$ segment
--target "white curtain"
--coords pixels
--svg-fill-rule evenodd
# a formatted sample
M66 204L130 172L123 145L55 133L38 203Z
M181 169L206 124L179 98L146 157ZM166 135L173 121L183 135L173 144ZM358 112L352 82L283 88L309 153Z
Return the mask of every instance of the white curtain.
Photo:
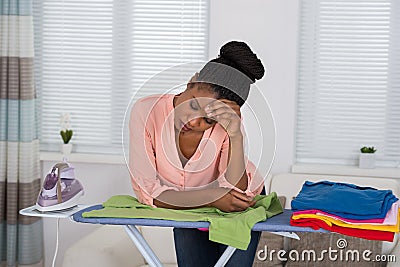
M319 1L302 0L300 9L298 71L298 96L296 138L296 160L300 163L327 163L351 165L355 164L362 146L373 146L377 148L377 166L397 167L400 162L400 28L400 0L323 0Z
M170 0L164 1L142 0L66 0L62 1L44 0L34 0L35 28L36 80L41 106L41 129L40 134L41 150L53 151L58 150L61 143L59 118L61 113L70 113L70 124L75 133L71 140L74 152L89 153L121 153L121 137L124 113L132 96L139 97L144 96L135 93L147 79L166 68L191 61L203 61L207 59L208 17L208 0ZM146 94L165 92L170 85L166 81L146 92ZM189 78L196 70L186 69L176 74Z
M40 172L38 126L36 114L37 101L34 83L34 70L32 0L1 0L0 5L0 266L16 267L37 267L44 266L43 255L43 223L41 218L20 215L19 210L29 207L35 204L40 188Z

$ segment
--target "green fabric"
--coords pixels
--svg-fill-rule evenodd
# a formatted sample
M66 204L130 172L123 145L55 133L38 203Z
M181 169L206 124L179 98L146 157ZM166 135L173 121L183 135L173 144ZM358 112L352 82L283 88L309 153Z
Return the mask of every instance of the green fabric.
M227 213L213 207L207 207L185 210L178 210L162 208L156 208L140 203L135 197L123 195L114 196L107 200L103 205L103 209L82 213L82 217L133 218L143 218L160 219L180 221L206 221L210 222L209 233L209 240L235 247L239 249L246 250L250 241L250 235L252 227L258 222L263 221L284 211L279 201L275 192L265 196L260 195L255 197L256 203L254 207L251 207L244 211Z

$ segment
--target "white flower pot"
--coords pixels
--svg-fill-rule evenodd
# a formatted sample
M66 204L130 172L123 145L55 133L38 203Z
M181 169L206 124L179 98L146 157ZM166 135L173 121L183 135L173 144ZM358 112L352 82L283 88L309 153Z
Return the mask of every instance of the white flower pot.
M71 154L72 148L72 144L70 143L66 144L62 144L61 149L62 154L66 156Z
M359 168L370 169L375 168L375 154L373 153L360 153L359 162Z

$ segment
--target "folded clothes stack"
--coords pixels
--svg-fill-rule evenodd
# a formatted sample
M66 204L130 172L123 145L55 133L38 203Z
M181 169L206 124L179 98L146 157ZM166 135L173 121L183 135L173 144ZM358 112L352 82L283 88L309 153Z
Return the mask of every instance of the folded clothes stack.
M294 226L310 227L316 230L322 228L330 231L352 236L373 240L393 241L395 233L399 232L400 228L399 213L399 199L393 195L392 190L380 190L370 187L363 187L352 184L344 183L337 183L328 181L314 182L306 181L298 195L293 199L291 203L293 214L291 218L290 224Z

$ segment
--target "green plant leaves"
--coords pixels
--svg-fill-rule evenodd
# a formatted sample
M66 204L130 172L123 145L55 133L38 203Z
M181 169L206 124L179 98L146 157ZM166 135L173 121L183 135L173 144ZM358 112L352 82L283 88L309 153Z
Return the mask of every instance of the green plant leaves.
M367 147L365 146L360 149L361 153L374 153L378 150L374 148L374 146L371 147Z
M68 144L71 139L73 135L73 131L71 130L70 130L66 129L68 130L63 131L65 130L61 130L60 133L61 136L63 140L64 144Z

